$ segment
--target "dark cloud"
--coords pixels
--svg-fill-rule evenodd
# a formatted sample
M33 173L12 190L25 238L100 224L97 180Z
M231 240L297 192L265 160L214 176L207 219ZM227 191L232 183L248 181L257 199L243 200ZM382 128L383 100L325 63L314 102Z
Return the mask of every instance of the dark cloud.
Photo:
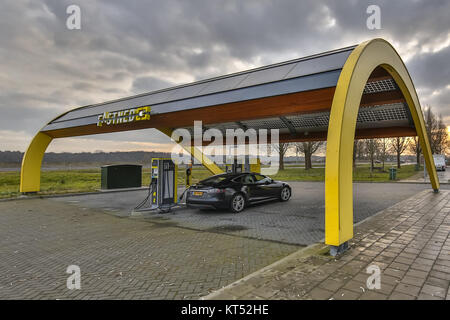
M136 94L148 92L166 88L173 86L173 83L166 81L153 77L138 77L140 78L136 78L133 82L133 85L131 91Z
M446 119L447 125L450 125L450 67L448 66L450 59L450 46L434 53L430 52L415 55L411 60L407 62L407 66L413 80L417 88L419 88L419 97L421 98L422 104L432 107L436 112L441 114Z
M24 0L3 2L0 14L0 56L2 63L0 74L0 108L2 112L1 129L24 131L31 135L54 116L76 106L90 104L183 83L354 44L375 37L384 37L393 43L405 60L415 82L423 105L431 104L450 120L450 109L448 105L450 25L450 2L437 0L366 1L354 0L301 1L295 0L274 1L270 0L161 0L157 1L129 0L77 1L82 13L82 29L73 31L66 29L66 6L73 4L73 0L46 0L40 1ZM380 5L382 30L368 30L366 26L366 9L369 4ZM153 133L141 136L135 133L124 133L119 139L162 139Z
M449 85L450 77L450 67L448 67L450 59L450 46L449 46L435 53L429 52L415 55L414 58L407 62L407 66L416 85L421 87L438 89Z

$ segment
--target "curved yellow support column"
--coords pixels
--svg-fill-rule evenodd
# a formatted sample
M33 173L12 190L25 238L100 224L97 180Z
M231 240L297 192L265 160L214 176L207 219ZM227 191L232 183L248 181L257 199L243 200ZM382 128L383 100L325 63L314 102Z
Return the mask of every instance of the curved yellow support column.
M20 188L20 192L25 193L32 192L36 192L40 191L40 183L41 165L44 154L49 144L53 139L45 133L39 132L33 139L23 157L22 162L21 169Z
M412 115L414 123L423 151L432 186L436 192L439 188L439 184L424 124L423 116L417 94L409 74L403 62L393 47L386 41L382 39L374 39L361 44L352 51L343 68L337 84L331 110L327 139L325 179L325 243L334 246L339 246L353 237L353 214L352 159L356 122L359 106L365 85L371 73L376 67L381 66L389 72L397 83L405 98Z
M201 152L201 150L194 146L192 146L188 148L182 145L183 148L187 151L196 159L201 162L203 166L204 166L214 175L221 174L225 172L219 168L212 160ZM158 130L165 134L169 137L171 138L171 137L173 130L169 128L158 128ZM177 141L173 141L177 143L179 142Z

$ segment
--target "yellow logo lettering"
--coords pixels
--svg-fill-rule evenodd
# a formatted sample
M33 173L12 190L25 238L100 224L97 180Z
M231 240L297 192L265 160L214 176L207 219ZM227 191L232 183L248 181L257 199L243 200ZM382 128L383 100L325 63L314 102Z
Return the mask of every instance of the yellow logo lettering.
M151 106L143 106L141 107L112 112L105 112L98 116L97 126L101 126L104 124L109 125L114 124L118 124L132 122L136 121L149 120L150 118Z

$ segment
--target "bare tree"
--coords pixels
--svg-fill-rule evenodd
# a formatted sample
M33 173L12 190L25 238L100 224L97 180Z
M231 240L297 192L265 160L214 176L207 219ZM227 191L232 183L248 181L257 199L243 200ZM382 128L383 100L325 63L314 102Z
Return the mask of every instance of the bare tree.
M441 114L437 117L433 112L431 107L427 107L425 111L425 116L424 114L426 128L431 150L433 154L442 154L446 152L447 146L447 141L448 133L447 128L444 123Z
M435 131L432 134L435 146L435 150L434 150L436 154L445 154L447 148L448 136L448 131L446 126L443 120L442 115L439 115L438 120L437 127Z
M296 153L302 153L304 154L305 162L305 170L308 170L312 168L312 156L323 144L322 140L318 142L302 142L294 143L294 148L295 146Z
M416 156L416 162L419 166L420 164L420 156L422 152L422 150L419 142L419 138L418 137L414 137L410 139L410 142L408 148L410 152L415 154Z
M289 148L291 148L291 144L289 143L281 143L281 142L275 145L274 144L274 148L279 154L279 166L280 170L284 170L284 159L285 155Z
M380 139L378 139L378 143L377 154L378 159L381 160L382 164L382 169L384 172L385 168L385 162L387 158L388 154L388 147L389 149L388 139L384 138Z
M373 172L375 156L379 147L378 140L376 139L366 139L365 142L365 149L370 161L371 167L370 165L370 170L371 174Z
M437 118L432 109L429 105L425 110L424 115L425 124L429 143L430 143L431 152L434 154L443 154L449 148L450 144L448 140L448 133L447 128L444 123L441 114ZM412 137L409 142L408 148L410 152L415 154L416 158L416 163L420 166L420 157L422 153L422 147L419 142L419 137Z
M359 159L363 159L364 157L365 150L364 140L357 140L357 153L356 158Z
M364 154L364 141L362 140L356 139L354 140L353 157L353 165L354 169L356 166L356 161L357 159L360 160L363 158Z
M396 154L397 162L397 168L399 169L401 168L401 164L400 157L408 147L408 146L410 142L410 138L402 137L396 137L398 138L394 138L390 139L391 145L391 150Z

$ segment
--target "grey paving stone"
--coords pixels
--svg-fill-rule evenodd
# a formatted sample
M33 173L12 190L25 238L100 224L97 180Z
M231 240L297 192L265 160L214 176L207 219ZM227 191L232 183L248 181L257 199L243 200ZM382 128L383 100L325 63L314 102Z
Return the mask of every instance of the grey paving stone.
M297 250L299 246L210 232L182 228L163 219L124 219L92 209L87 209L48 199L0 202L0 232L2 239L0 250L0 281L0 299L10 299L14 297L29 299L173 299L198 298L220 288L224 284L229 284ZM71 263L81 267L81 290L73 293L66 288L66 269Z
M384 300L388 299L388 295L386 294L384 294L375 290L368 290L359 297L360 300Z
M278 203L250 208L245 215L231 216L222 212L200 212L130 219L100 212L92 207L86 209L76 205L68 205L62 200L35 199L36 200L1 202L0 233L5 239L0 251L0 271L8 276L0 280L0 298L55 299L197 299L210 293L299 249L298 245L291 245L286 242L317 241L317 237L323 237L323 230L311 230L299 236L298 231L312 226L303 223L310 217L302 217L286 229L283 223L297 219L299 202L293 201L293 209L286 210L283 215L274 216L273 212ZM450 194L446 190L436 195L428 191L424 191L381 212L375 217L356 227L351 250L334 260L316 251L312 256L284 260L276 266L257 273L233 288L221 291L213 297L224 299L411 299L449 298L450 256L447 252L450 247ZM65 286L67 275L64 270L70 264L79 264L82 270L82 289L77 292L68 291ZM381 269L381 290L367 290L366 281L370 274L366 273L368 264L378 264ZM256 223L264 224L266 239L257 239L253 229ZM218 223L222 226L241 225L244 229L236 231L213 229ZM315 223L323 223L323 215ZM317 192L316 186L308 192ZM368 216L361 213L358 219Z
M332 297L333 300L356 300L359 298L360 294L356 292L344 289L339 289Z
M414 277L406 276L401 280L401 283L408 284L420 287L421 286L422 286L425 281L425 279L418 278Z
M425 284L422 288L420 292L427 295L441 297L441 298L445 298L448 288L444 288L436 286L434 286L429 284Z
M404 293L396 291L395 291L389 296L388 300L415 300L416 298L414 296L408 295Z
M312 299L317 300L327 300L333 296L334 292L324 289L317 287L316 287L308 293L311 297Z

